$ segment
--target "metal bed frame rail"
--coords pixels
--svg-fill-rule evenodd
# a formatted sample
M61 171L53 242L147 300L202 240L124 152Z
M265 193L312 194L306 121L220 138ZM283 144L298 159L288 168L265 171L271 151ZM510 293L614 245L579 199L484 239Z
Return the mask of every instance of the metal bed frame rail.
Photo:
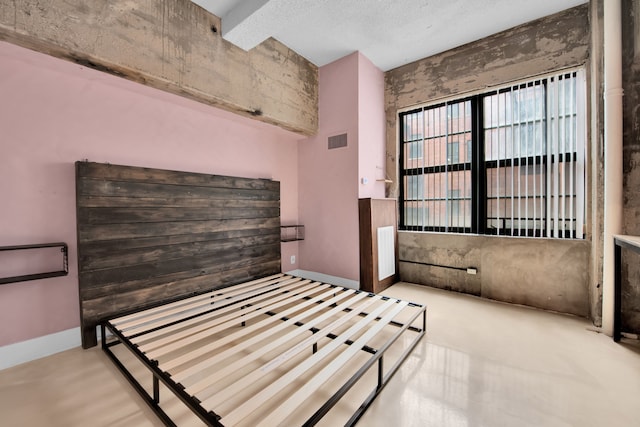
M205 406L206 399L202 400L188 390L200 388L183 385L182 381L201 365L209 363L205 360L182 372L178 368L189 355L166 361L162 358L185 342L194 343L201 337L212 336L231 323L244 327L219 341L231 341L234 337L241 336L249 319L256 318L266 319L257 323L255 327L282 321L269 330L284 329L286 325L296 325L300 331L311 331L311 336L294 347L312 343L312 355L319 359L324 356L319 352L330 353L332 348L345 344L349 349L339 356L347 359L353 354L362 351L371 355L359 368L303 425L315 426L377 362L377 381L375 387L344 425L355 425L412 351L426 332L426 306L374 294L279 274L249 282L211 291L161 306L102 322L102 348L150 407L167 426L177 426L160 405L160 381L208 426L234 425L242 418L245 407L251 410L253 402L245 402L224 417ZM152 395L148 392L112 350L116 345L122 345L150 370L152 375ZM326 331L333 325L343 324L356 317L370 322L361 337L344 339L345 332L338 334ZM408 330L416 335L403 349L388 372L384 372L384 354ZM388 325L395 327L395 331L378 349L368 345L366 341L378 333ZM310 315L307 311L295 315L297 309L290 306L295 299L304 302L311 312L325 313L316 319L301 321ZM314 391L313 384L305 384L290 399L304 400ZM194 358L221 344L214 342L190 353ZM337 312L341 317L326 327L318 326L322 320L335 316ZM318 351L318 341L323 337L331 339L334 343ZM408 320L396 321L397 314L411 306ZM363 302L357 307L348 306L356 299ZM245 339L247 346L261 338ZM198 324L195 329L186 331L190 324ZM267 423L273 412L262 421ZM278 393L277 384L270 384ZM342 303L337 302L342 298L347 300ZM286 406L286 402L274 411Z

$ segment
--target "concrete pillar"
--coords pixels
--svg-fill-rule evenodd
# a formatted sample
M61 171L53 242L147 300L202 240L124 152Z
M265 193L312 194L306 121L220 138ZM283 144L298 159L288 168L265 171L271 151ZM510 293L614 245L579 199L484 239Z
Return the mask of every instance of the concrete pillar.
M623 152L622 69L621 0L606 0L604 4L604 118L605 122L604 153L605 164L604 171L605 175L604 190L604 232L603 275L603 332L609 335L613 334L614 269L614 254L613 235L622 233L623 187Z

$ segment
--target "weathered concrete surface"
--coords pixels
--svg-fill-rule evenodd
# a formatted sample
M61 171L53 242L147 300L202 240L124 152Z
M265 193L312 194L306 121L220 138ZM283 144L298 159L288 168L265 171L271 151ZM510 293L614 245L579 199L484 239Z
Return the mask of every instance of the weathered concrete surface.
M622 0L623 78L623 87L624 91L623 104L623 181L624 188L623 233L633 235L640 235L640 0ZM622 331L640 334L640 256L630 251L623 251L622 319Z
M306 135L316 134L318 126L317 103L318 99L317 67L275 40L271 39L246 53L220 37L220 19L187 0L144 0L138 1L116 0L107 1L53 0L45 2L34 0L0 1L0 39L127 78L135 81L269 123Z
M474 245L479 242L462 235L450 234L400 232L398 240L399 246L399 259L403 261L400 265L400 275L401 280L414 283L425 284L448 290L472 294L477 296L481 295L481 279L479 275L469 275L466 271L456 270L455 268L479 267L482 249ZM448 266L453 268L438 267L438 265ZM407 262L412 261L417 263Z
M519 239L489 236L440 235L432 233L402 233L399 239L401 259L405 256L415 261L460 267L477 266L480 270L476 277L457 270L404 263L400 266L401 279L511 302L589 317L597 322L601 315L601 265L593 266L601 257L601 252L593 252L591 242L592 232L601 233L601 228L591 226L592 222L600 221L599 207L588 204L586 239L582 241ZM588 72L593 72L589 55L592 42L590 28L590 15L602 5L593 2L525 24L438 55L417 61L386 73L385 102L387 126L386 169L394 183L387 188L387 197L398 197L398 171L397 112L401 109L455 95L461 95L493 86L574 66L586 65ZM593 195L602 194L601 164L589 170L589 185ZM600 102L599 84L591 95ZM599 123L589 132L601 135ZM590 114L601 115L601 110L589 109ZM592 278L594 271L600 275Z
M491 299L530 306L585 317L589 317L589 299L588 295L590 243L583 240L531 239L488 236L470 236L429 233L399 232L400 258L400 280L472 294ZM474 267L478 269L476 275L469 275L466 271L447 269ZM413 261L441 266L428 266L401 261Z
M385 106L387 125L387 173L395 183L389 187L387 197L398 197L397 164L398 151L396 122L397 110L455 95L460 95L473 91L573 66L585 64L588 60L590 34L588 5L583 5L557 14L534 21L443 53L408 64L385 73Z
M589 4L589 11L591 35L590 42L590 64L588 68L589 82L589 99L588 108L590 120L589 128L590 134L590 146L588 150L590 163L589 172L587 176L587 185L590 190L591 205L587 212L585 223L590 225L586 230L586 238L592 242L591 263L590 308L591 318L595 326L602 326L602 309L603 305L602 294L603 266L604 198L604 154L603 150L604 138L604 107L603 103L604 85L603 10L603 0L592 0Z

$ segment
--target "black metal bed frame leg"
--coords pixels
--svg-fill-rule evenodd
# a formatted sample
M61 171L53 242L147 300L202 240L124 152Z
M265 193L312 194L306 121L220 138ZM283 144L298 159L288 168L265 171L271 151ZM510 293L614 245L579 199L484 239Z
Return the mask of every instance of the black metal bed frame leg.
M384 385L384 375L383 362L384 356L381 356L378 361L378 382L377 389L381 389Z
M100 324L101 332L101 346L103 350L106 348L106 329L104 324Z
M426 330L426 308L423 312L423 320L422 331L425 332Z
M249 305L243 305L241 308L241 312L246 308L251 306L251 304L247 304ZM246 321L242 321L241 323L241 327L245 327L246 325ZM244 316L244 314L241 315Z
M123 345L133 352L134 356L140 357L132 348L125 344L122 337L116 330L109 328L115 339L113 342L107 343L106 332L107 324L101 323L102 339L102 348L106 354L112 361L142 398L156 414L165 425L169 427L178 427L175 423L163 409L159 406L159 383L161 379L156 372L158 366L146 366L151 370L153 385L153 397L148 392L119 359L110 348L117 345ZM217 420L212 421L202 418L201 414L195 413L208 425L220 426L221 425ZM184 401L183 397L177 394L175 395ZM216 415L212 413L211 416Z
M159 380L157 376L153 374L153 400L157 406L158 404L159 406L160 401Z
M377 361L378 367L378 380L377 385L347 422L345 423L345 427L352 427L358 422L373 401L382 390L415 348L421 339L426 333L426 306L421 306L422 320L423 327L421 330L412 326L414 322L418 321L420 313L418 313L405 323L390 341L382 347L376 350L368 351L363 346L363 349L373 355L371 359L366 363L320 408L303 424L303 427L310 427L315 425L353 385L356 381L366 373ZM408 329L418 333L408 346L402 353L385 376L383 358L384 352Z

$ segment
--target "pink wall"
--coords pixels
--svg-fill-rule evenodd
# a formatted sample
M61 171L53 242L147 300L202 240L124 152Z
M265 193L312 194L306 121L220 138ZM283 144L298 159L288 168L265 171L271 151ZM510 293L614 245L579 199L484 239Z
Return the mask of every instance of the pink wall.
M385 185L375 179L384 179L384 171L376 167L384 167L385 133L384 92L384 74L361 54L356 52L319 69L319 134L301 143L299 154L300 181L299 186L300 220L305 225L306 237L300 244L301 269L359 281L359 238L358 197L384 198L385 194ZM327 147L327 137L347 132L349 146L330 150ZM369 180L367 184L362 183L363 176Z
M385 156L386 134L384 102L384 73L362 54L358 54L359 61L358 74L358 118L359 134L358 145L358 165L360 181L359 188L359 198L385 198ZM362 177L368 180L367 184L362 184Z
M307 270L353 280L359 280L358 219L358 54L353 54L319 68L319 133L302 142L299 147L299 209L301 223L305 225L305 240L300 242L300 269ZM348 134L347 147L328 150L328 137L344 133Z
M79 326L76 244L74 161L84 159L99 162L238 176L269 178L281 181L282 223L295 223L298 219L298 151L300 136L280 129L102 73L5 43L0 41L0 200L0 245L11 245L63 241L70 246L70 275L62 277L0 286L0 346ZM283 244L283 270L290 270L299 266L289 264L290 255L297 255L297 246Z

